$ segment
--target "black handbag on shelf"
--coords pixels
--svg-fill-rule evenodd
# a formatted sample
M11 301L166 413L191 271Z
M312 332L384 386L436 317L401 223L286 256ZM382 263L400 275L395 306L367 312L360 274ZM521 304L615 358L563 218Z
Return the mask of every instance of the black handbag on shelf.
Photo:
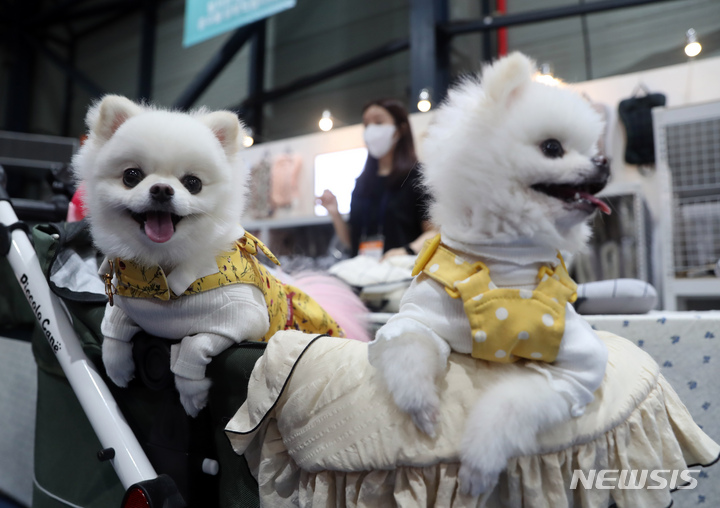
M650 93L642 83L635 91L631 97L620 102L618 109L620 119L625 127L627 140L624 157L626 163L637 165L653 165L655 161L655 155L652 116L651 112L652 108L666 105L666 95L659 93ZM641 90L646 95L638 95Z

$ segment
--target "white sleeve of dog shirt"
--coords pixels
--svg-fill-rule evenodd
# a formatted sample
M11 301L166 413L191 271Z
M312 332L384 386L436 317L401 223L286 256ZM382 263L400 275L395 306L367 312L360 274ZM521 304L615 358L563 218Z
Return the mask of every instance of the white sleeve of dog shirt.
M420 340L420 336L430 341L438 350L439 369L444 369L447 359L451 350L462 353L470 353L472 348L470 327L461 300L449 298L443 287L422 274L414 280L401 301L399 312L391 317L385 325L377 332L375 340L369 344L369 358L371 364L387 343L404 338L411 340Z
M461 299L451 299L440 285L422 275L415 279L403 297L399 313L391 317L377 333L375 340L368 345L370 363L375 365L380 354L389 341L395 341L404 336L414 340L421 335L436 344L443 367L451 349L456 352L469 354L472 350L471 332ZM546 376L552 387L568 401L573 417L582 415L587 405L593 401L595 391L603 381L608 355L605 345L586 321L568 303L566 311L565 330L557 358L552 364L541 362L527 362L528 366Z
M201 333L196 335L184 338L179 344L175 344L171 346L171 356L170 363L172 372L177 375L188 379L197 380L204 379L206 367L210 362L212 358L227 349L235 343L232 339L218 335L205 333Z
M247 340L260 340L269 330L269 319L267 309L262 292L251 285L239 284L213 291L206 294L194 295L190 298L205 297L222 298L218 308L206 314L204 318L193 323L187 336L179 343L171 346L171 369L176 375L195 380L204 379L206 367L214 357L234 344Z
M569 404L572 416L577 417L583 414L586 406L594 400L594 393L603 381L608 358L608 352L606 347L585 319L579 315L568 302L566 310L565 330L556 360L551 364L540 362L528 362L528 366L545 375L554 389L565 397Z
M132 320L128 316L118 305L112 306L108 303L106 307L103 319L101 323L101 332L104 337L118 340L124 342L129 342L135 334L142 329Z

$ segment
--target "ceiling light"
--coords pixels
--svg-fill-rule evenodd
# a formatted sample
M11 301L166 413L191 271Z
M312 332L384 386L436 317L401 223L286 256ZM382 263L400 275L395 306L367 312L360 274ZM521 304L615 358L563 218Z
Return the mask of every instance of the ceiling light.
M243 138L243 146L247 148L251 147L254 143L253 130L250 128L246 128L245 134Z
M427 88L423 88L420 92L418 98L417 109L421 112L426 112L430 110L432 106L431 100L431 96L430 92Z
M539 73L535 77L535 81L548 85L556 85L559 81L553 76L552 71L551 65L548 63L541 64Z
M332 116L329 110L324 110L322 116L319 122L319 128L323 131L327 132L333 128L333 121Z
M702 48L701 44L697 40L697 35L694 29L690 28L686 34L686 39L687 43L684 50L688 57L695 57L701 52Z

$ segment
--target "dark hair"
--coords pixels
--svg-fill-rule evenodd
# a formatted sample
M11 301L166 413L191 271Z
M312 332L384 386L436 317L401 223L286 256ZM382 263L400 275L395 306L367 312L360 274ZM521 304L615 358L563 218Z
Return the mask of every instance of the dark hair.
M407 111L401 102L395 99L387 98L370 101L364 105L362 111L363 115L371 106L378 106L386 110L392 117L399 134L399 138L394 148L392 170L388 177L388 188L399 188L417 163L415 148ZM358 179L358 183L362 189L365 180L378 172L378 160L369 155L364 170Z

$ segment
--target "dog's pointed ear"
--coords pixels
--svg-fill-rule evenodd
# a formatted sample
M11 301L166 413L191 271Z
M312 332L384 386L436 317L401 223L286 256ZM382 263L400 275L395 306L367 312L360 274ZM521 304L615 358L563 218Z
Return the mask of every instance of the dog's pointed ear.
M508 56L499 60L484 70L482 76L482 87L489 99L499 104L505 104L520 92L523 87L531 83L536 69L534 62L529 58L521 53L517 52L513 52Z
M115 95L106 95L98 104L89 111L86 120L88 127L93 134L103 141L109 140L123 123L133 116L139 114L143 111L142 107L124 97Z
M242 127L236 114L228 111L217 111L204 115L200 118L203 123L209 127L220 142L227 155L231 155L236 152L239 148L238 138L242 131Z

